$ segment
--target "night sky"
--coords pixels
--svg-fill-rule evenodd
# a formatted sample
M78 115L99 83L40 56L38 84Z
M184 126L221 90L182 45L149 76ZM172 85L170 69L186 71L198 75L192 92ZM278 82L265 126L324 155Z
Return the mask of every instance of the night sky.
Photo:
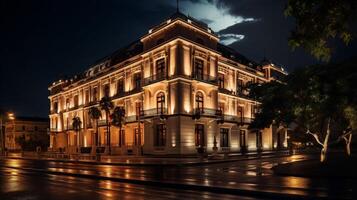
M0 0L0 30L0 87L1 91L0 100L0 107L14 112L18 115L48 117L48 85L54 81L65 75L70 76L84 71L94 62L144 35L149 29L171 16L176 10L176 0L137 0L133 1L115 0L52 0ZM206 22L222 39L223 43L229 45L245 56L255 61L260 61L265 57L291 71L295 68L315 63L314 59L302 50L292 52L288 46L287 39L289 32L294 26L293 19L284 17L283 12L286 0L181 0L180 11L202 21ZM339 42L335 42L336 48L332 60L336 61L351 57L357 49L357 42L353 41L350 46L346 47Z

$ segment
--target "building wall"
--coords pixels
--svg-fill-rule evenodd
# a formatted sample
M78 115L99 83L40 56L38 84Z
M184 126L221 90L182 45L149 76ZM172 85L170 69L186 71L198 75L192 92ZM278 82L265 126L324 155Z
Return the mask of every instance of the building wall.
M65 87L63 91L50 96L50 119L52 138L51 146L55 151L59 148L68 148L67 151L77 151L73 148L68 150L70 146L76 146L76 134L71 125L73 117L79 117L83 123L78 145L82 147L94 146L95 122L88 116L88 109L93 106L98 106L98 101L104 96L106 86L109 86L109 94L115 106L123 106L125 110L125 116L126 124L122 127L125 131L125 147L119 147L119 131L117 127L111 127L111 146L116 148L115 152L119 154L125 154L138 147L135 143L135 130L138 126L137 119L137 106L141 101L144 116L140 116L143 154L196 154L195 137L195 124L199 123L204 125L205 135L204 140L208 153L212 151L215 136L219 152L236 152L241 150L240 143L240 130L246 130L246 143L249 151L257 151L255 132L248 132L247 127L259 103L247 97L248 91L238 89L238 83L245 85L252 83L269 81L266 73L255 70L224 57L215 51L217 43L216 39L207 34L202 33L184 23L178 23L141 40L144 46L144 53L114 67L108 72L104 66L103 74L91 75L92 71L100 70L103 65L99 65L89 70L85 81L77 82ZM166 141L164 146L156 147L153 142L157 123L166 124ZM263 150L273 149L274 128L261 130L262 134ZM192 116L197 111L197 104L196 100L198 92L203 93L203 107L205 111L199 119L193 120ZM107 134L105 124L105 114L103 111L99 129L100 145L105 146ZM220 128L225 128L229 130L229 148L220 148ZM157 98L160 93L164 93L164 114L157 113ZM202 70L203 78L197 78L196 62L203 62ZM159 64L162 59L166 65L162 74L158 74ZM224 77L223 86L211 80L216 80L219 75ZM135 80L140 75L141 82L139 87L135 87ZM120 79L124 82L123 91L118 91ZM215 112L219 109L223 110L222 115L218 118ZM196 37L203 38L203 44L197 44ZM224 119L224 124L216 124L219 119ZM57 84L66 84L65 80Z

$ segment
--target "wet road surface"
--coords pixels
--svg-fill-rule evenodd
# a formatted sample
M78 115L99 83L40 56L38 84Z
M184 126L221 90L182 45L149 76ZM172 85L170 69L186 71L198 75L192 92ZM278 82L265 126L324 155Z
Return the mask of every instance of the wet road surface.
M4 182L8 180L2 178L1 185L6 186L12 184L21 188L31 184L31 180L37 180L39 176L44 185L51 185L56 183L53 177L60 177L61 182L67 183L63 180L70 180L78 183L71 184L71 188L80 185L80 187L68 190L75 192L67 195L86 195L95 192L97 198L105 197L105 191L95 191L96 186L101 185L100 190L106 190L104 182L110 183L110 185L115 185L115 190L122 190L108 193L111 194L117 193L122 196L126 190L124 185L132 185L132 188L141 189L142 194L157 194L157 198L161 197L166 198L168 194L160 194L164 191L159 187L120 183L113 181L103 181L85 179L81 178L56 175L44 175L40 172L34 172L23 175L32 169L38 169L52 172L61 173L92 175L103 177L114 177L124 179L133 179L141 181L152 181L193 185L198 185L210 187L222 187L226 188L256 191L262 191L278 193L315 196L328 197L339 197L352 198L357 184L355 180L342 180L313 179L298 177L283 177L275 176L272 172L271 167L280 163L291 162L310 158L309 156L295 155L296 156L273 158L266 158L254 160L249 160L233 162L198 166L174 167L155 167L96 165L67 163L63 162L43 161L26 160L10 159L0 160L0 167L2 174L7 173L7 176L11 176L13 171L19 170L21 175L24 180L16 184ZM192 198L205 196L209 199L215 195L224 195L222 194L203 194L202 191L189 191L193 194ZM171 194L183 195L187 193L187 190L182 191L176 188L166 189ZM57 187L52 187L53 193L61 192L61 186L63 183L59 182ZM127 198L134 198L135 194L131 193ZM78 193L81 189L87 191ZM5 192L2 188L1 193ZM31 178L37 176L36 179Z

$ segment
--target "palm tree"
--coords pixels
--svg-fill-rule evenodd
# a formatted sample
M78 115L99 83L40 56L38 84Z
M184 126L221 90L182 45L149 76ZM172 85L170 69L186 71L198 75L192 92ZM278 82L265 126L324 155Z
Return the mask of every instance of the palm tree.
M114 106L113 103L108 96L104 96L100 101L100 104L101 110L104 110L106 114L106 118L107 134L107 144L109 148L109 154L110 152L110 125L109 120L110 110L113 109Z
M119 139L118 143L120 147L121 147L123 143L122 137L122 127L125 121L125 109L122 107L115 107L115 108L111 116L112 120L112 124L115 126L119 127L119 132L118 137L119 135Z
M72 120L73 131L74 129L77 133L77 147L80 145L79 144L80 135L81 125L82 123L80 118L78 117L74 117ZM78 147L77 149L77 153L78 151Z
M89 116L91 119L96 121L96 127L95 140L95 144L97 147L99 143L98 134L99 130L97 129L99 129L98 125L98 121L102 116L101 111L96 107L91 107L88 112Z

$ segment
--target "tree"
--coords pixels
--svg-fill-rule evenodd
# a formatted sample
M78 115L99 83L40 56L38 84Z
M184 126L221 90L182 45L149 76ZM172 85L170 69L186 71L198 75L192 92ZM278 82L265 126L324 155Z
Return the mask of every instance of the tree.
M339 38L347 45L349 44L352 39L352 35L351 26L356 18L356 9L357 1L353 0L289 0L285 9L285 15L293 17L295 20L295 27L289 38L289 45L294 49L299 47L303 48L319 60L327 61L330 59L333 49L330 44L332 39Z
M118 137L119 135L119 139L118 143L120 147L122 146L123 142L122 127L125 122L125 109L122 107L115 107L115 108L111 116L112 122L113 125L119 127L119 132Z
M80 118L78 117L74 117L72 120L72 126L74 130L77 134L77 146L79 146L80 142L80 135L81 125L82 123Z
M293 124L303 130L314 138L317 145L321 147L321 154L320 158L321 162L325 161L328 148L331 144L345 140L347 154L350 155L350 145L353 133L356 129L357 92L353 85L357 77L353 60L342 64L317 65L299 69L287 76L285 83L271 82L260 85L255 85L251 87L251 95L262 103L260 111L249 128L264 128L274 124L278 126L282 125L286 127Z
M108 96L104 96L100 101L100 106L101 110L104 110L106 114L106 119L107 135L107 144L109 148L109 153L110 151L110 123L109 119L111 108L112 110L114 106L113 103Z
M98 146L98 131L99 133L98 120L101 118L102 114L101 116L101 111L96 107L91 107L88 112L89 115L91 119L96 121L96 129L95 138L96 142L95 140L95 145Z

